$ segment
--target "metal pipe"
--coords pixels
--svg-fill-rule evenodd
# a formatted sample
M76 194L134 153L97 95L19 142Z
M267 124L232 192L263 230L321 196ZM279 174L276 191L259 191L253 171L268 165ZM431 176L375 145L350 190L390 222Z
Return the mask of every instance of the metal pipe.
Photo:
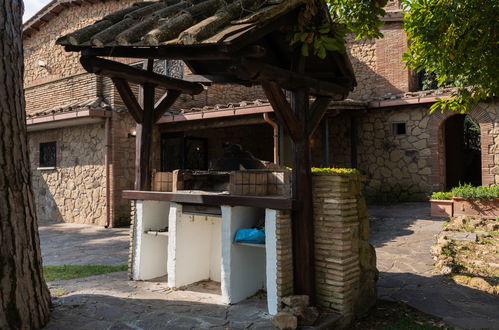
M279 164L279 127L277 123L270 119L269 114L267 113L263 113L263 118L267 123L273 127L274 148L274 162L275 164Z
M110 186L111 182L110 177L110 173L111 151L112 146L111 133L111 117L107 117L105 123L105 165L106 185L105 190L106 188L106 221L105 228L109 228L111 224L111 204L110 206L111 200L111 188Z

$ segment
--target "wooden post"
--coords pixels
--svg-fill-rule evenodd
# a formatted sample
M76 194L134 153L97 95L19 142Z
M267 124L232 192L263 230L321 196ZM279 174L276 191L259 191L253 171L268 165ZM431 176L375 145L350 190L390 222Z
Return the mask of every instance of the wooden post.
M154 122L154 86L148 84L144 84L140 87L142 91L139 96L139 102L143 109L143 119L142 123L138 123L136 127L136 161L135 163L136 167L135 172L136 177L135 186L135 190L148 191L151 189L151 175L152 177L151 160L152 133Z
M155 87L153 84L145 83L140 85L139 96L138 102L143 111L142 122L136 124L136 149L135 172L135 190L147 191L151 190L151 178L152 174L150 154L151 156L152 132L154 121ZM143 65L143 69L149 72L153 72L153 60L146 60Z
M330 140L329 120L327 116L324 116L322 126L322 148L323 158L322 165L325 169L330 167L330 154L329 156L330 149L330 145L329 138Z
M310 296L311 302L315 301L314 231L313 216L312 178L311 173L311 156L310 139L307 133L307 120L309 109L309 96L308 89L304 88L292 91L291 96L291 107L298 121L302 123L303 134L300 134L303 138L293 140L294 162L292 175L293 177L293 197L295 201L295 207L293 211L292 222L294 274L295 290L296 294L304 294Z

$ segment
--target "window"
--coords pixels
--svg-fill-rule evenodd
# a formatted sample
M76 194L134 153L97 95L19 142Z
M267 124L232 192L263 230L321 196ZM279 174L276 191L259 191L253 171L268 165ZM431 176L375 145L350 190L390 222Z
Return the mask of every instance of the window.
M39 166L42 167L56 167L56 142L47 142L45 143L40 143L40 151Z
M394 123L392 128L394 136L395 135L405 135L407 131L406 128L406 123Z
M206 170L208 166L207 155L207 140L202 138L186 137L182 134L163 134L161 138L161 170L165 172L180 169L202 170Z

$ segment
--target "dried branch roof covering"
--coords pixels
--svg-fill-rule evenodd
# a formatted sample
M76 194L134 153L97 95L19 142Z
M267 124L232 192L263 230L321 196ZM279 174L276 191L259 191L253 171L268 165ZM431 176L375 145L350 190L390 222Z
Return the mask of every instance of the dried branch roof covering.
M68 46L109 47L118 46L134 46L141 47L150 46L216 44L229 43L243 34L272 21L288 13L303 4L304 0L165 0L153 2L139 2L128 8L117 11L106 16L92 25L76 31L59 39L58 44Z

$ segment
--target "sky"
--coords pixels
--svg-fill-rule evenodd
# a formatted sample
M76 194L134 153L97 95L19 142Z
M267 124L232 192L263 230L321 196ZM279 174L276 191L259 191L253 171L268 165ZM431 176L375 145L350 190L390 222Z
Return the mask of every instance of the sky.
M44 6L50 2L50 0L24 0L25 12L24 11L23 22L25 22L26 21L39 11Z

